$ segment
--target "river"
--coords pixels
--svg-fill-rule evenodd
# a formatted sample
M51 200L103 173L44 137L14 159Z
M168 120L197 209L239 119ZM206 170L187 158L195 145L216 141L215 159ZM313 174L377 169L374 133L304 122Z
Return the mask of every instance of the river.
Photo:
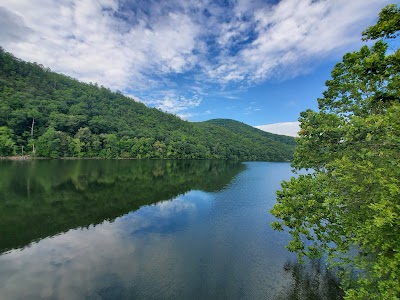
M275 194L282 181L292 177L290 163L215 161L205 161L63 160L46 160L42 161L0 161L0 299L300 299L342 299L335 277L325 270L324 261L314 261L302 266L296 263L296 256L284 248L291 237L286 233L272 231L269 224L275 219L269 212L276 201Z

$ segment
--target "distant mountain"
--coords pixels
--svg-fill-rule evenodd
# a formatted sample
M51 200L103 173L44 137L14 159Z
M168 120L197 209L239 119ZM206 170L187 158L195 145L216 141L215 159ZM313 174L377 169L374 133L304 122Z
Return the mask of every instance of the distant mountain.
M101 86L83 83L64 75L55 73L41 65L22 61L0 48L0 156L19 154L31 154L35 148L35 156L56 158L63 157L135 158L202 159L229 159L279 161L290 161L294 147L294 138L267 133L240 122L232 120L219 119L196 123L184 121L174 115L166 113L154 108L148 108L144 104Z
M244 136L255 138L259 138L261 136L264 138L273 140L274 141L282 143L293 146L296 144L294 139L288 136L275 134L263 131L263 130L253 127L241 122L235 120L229 119L213 119L205 122L209 123L226 128L231 131L240 134Z
M248 156L255 160L278 161L283 161L290 160L295 144L295 138L268 133L241 122L229 119L213 119L208 121L197 123L196 124L206 131L213 133L213 136L219 140L225 142L226 147L233 147L239 157Z

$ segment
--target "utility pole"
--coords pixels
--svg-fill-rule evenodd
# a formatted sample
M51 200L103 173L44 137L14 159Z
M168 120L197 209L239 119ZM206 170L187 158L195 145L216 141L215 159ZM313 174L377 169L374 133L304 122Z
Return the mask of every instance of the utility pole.
M31 130L31 139L33 140L33 133L35 120L33 117L32 121ZM32 147L32 152L34 155L35 151L35 146L33 141Z

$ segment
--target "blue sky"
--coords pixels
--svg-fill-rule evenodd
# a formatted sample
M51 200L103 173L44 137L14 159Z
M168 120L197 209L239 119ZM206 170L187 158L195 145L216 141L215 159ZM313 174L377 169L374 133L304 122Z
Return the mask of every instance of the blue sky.
M374 23L381 8L394 1L378 0L284 0L280 1L244 0L229 1L187 0L156 1L140 0L2 0L0 4L0 44L4 49L25 60L38 62L52 69L86 82L96 82L113 90L118 90L148 105L177 115L190 121L201 121L214 118L232 118L253 126L285 122L277 126L285 128L297 120L300 112L308 108L317 109L316 99L320 96L334 64L339 61L344 53L358 49L361 45L360 32Z

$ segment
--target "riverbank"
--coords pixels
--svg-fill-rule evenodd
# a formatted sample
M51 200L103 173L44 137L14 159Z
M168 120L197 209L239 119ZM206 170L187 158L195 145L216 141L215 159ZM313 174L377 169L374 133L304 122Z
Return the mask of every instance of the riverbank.
M31 160L34 158L30 156L0 156L0 160L13 160L17 161L22 160ZM37 159L36 157L35 159Z

